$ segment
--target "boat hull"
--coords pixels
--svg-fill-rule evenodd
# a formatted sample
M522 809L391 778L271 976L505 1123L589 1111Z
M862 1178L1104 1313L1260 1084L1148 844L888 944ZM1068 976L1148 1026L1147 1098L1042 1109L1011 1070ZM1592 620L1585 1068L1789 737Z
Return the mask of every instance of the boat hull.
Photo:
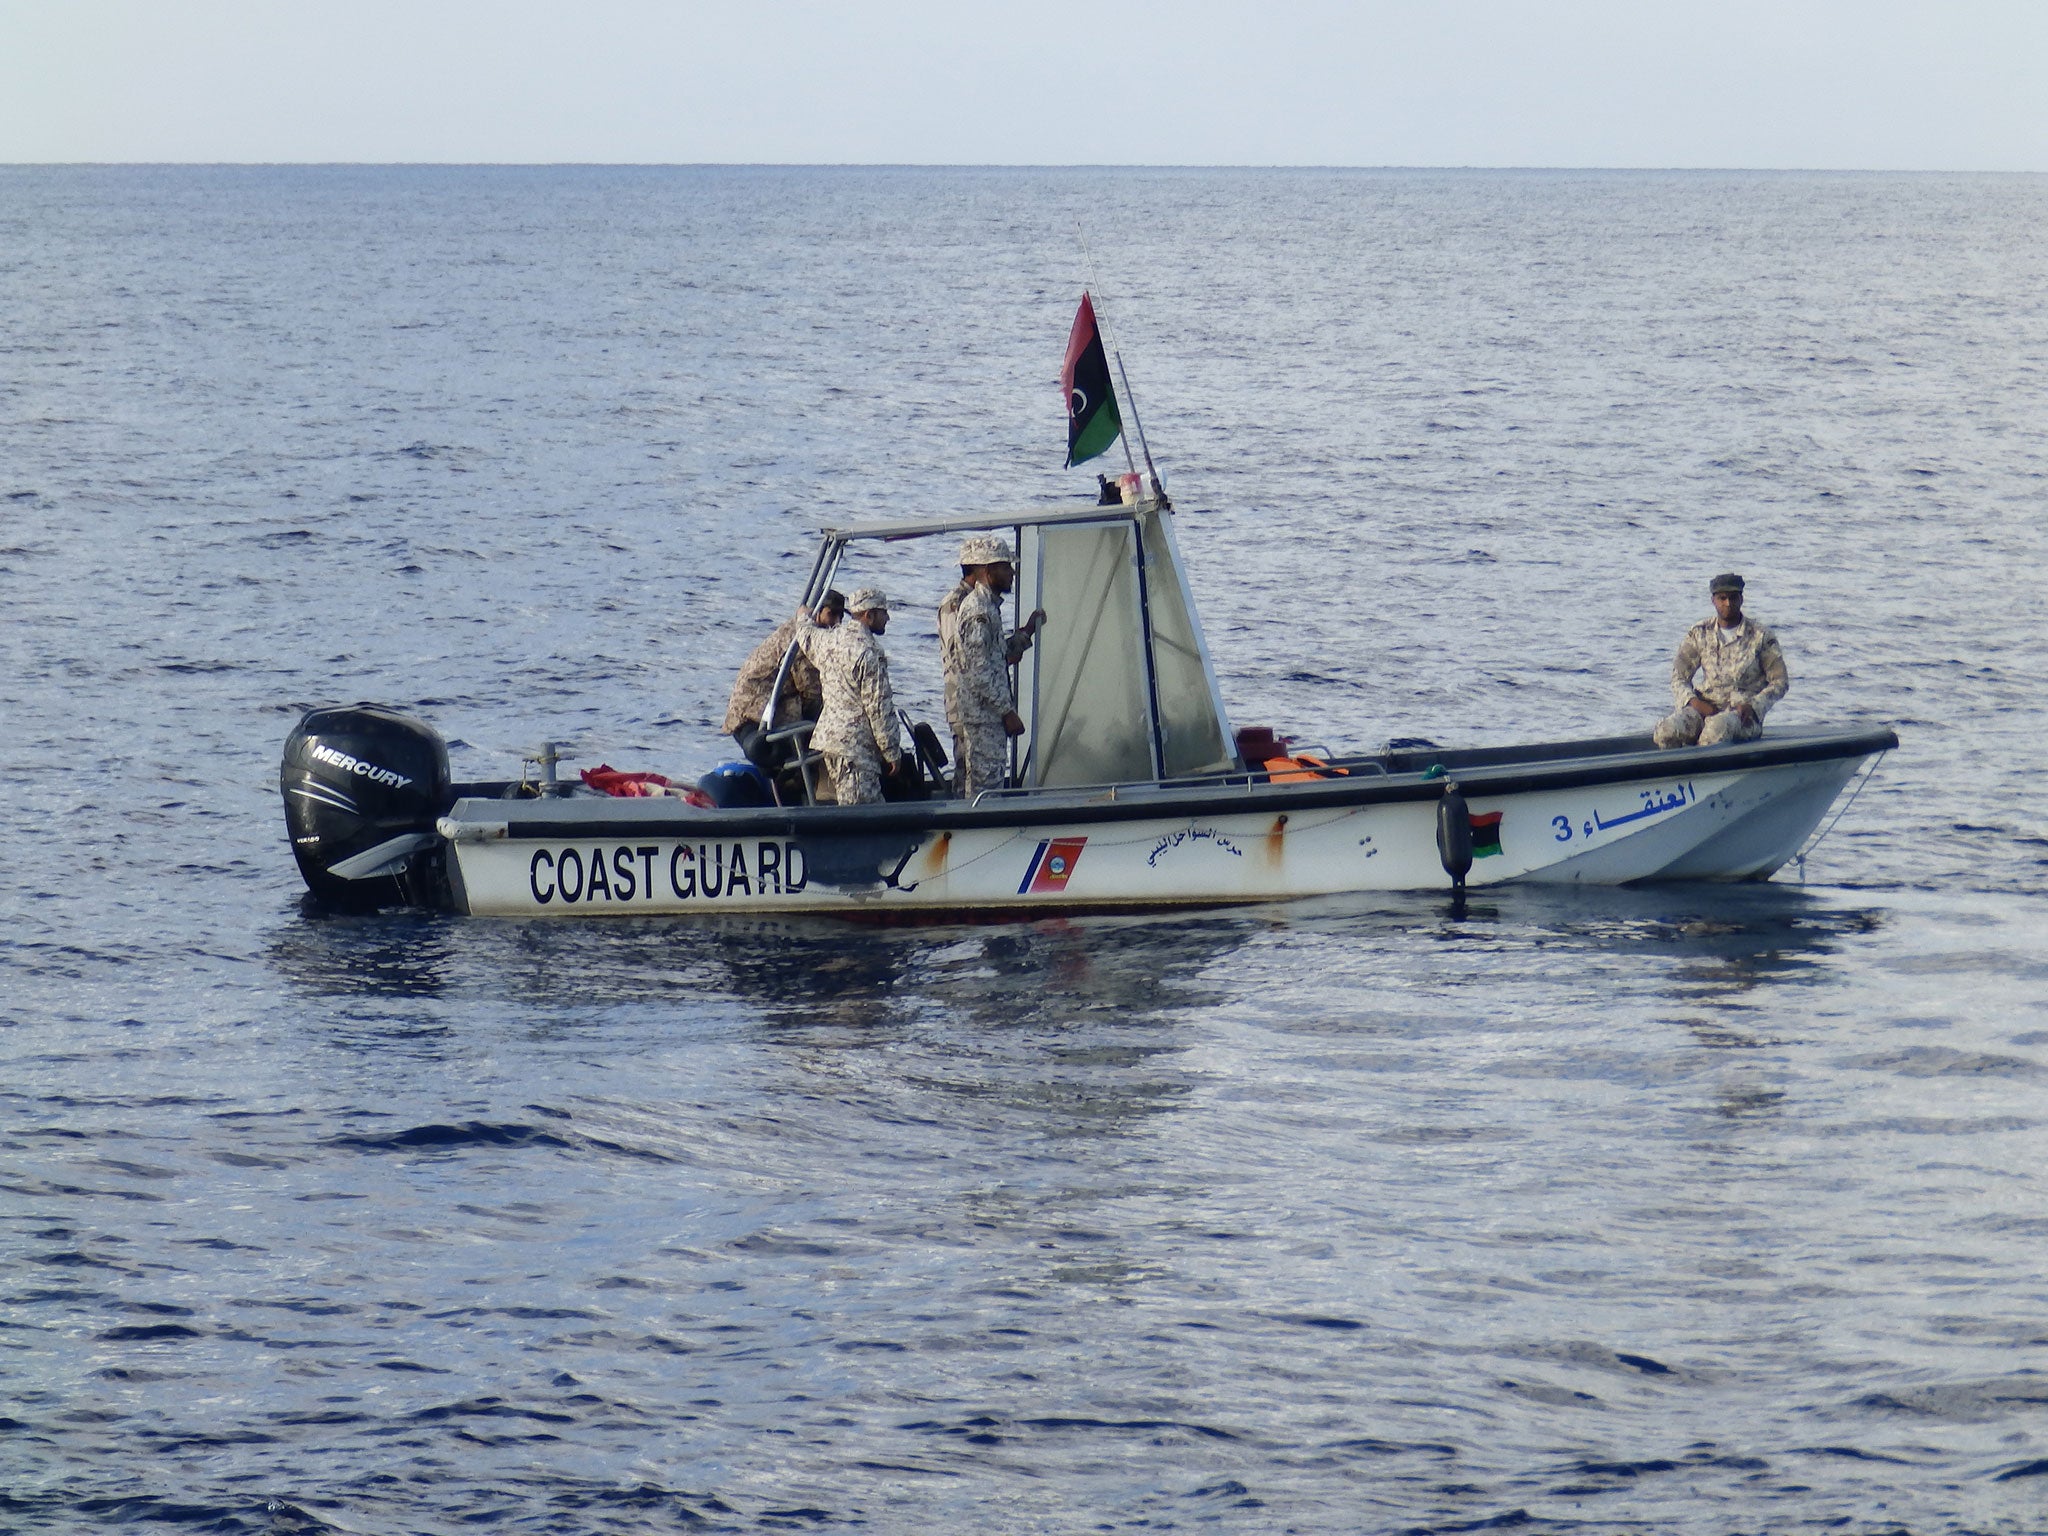
M1012 919L1058 912L1233 905L1354 892L1440 890L1454 884L1438 854L1437 829L1447 784L1464 795L1478 848L1466 884L1553 883L1623 884L1664 879L1763 880L1797 854L1852 775L1896 741L1890 732L1837 731L1657 754L1632 741L1441 754L1425 767L1390 758L1347 760L1348 774L1299 784L1245 777L1193 786L1128 786L1096 796L1069 793L867 807L700 811L673 801L463 799L442 819L453 906L474 914L541 918L759 912Z

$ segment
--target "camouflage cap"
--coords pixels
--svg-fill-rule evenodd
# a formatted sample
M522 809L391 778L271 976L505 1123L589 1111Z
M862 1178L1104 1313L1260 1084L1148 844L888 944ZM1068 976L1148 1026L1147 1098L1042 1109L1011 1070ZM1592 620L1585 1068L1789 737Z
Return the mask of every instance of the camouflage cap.
M888 611L888 603L882 591L874 587L863 587L856 590L848 601L847 612L857 615L874 610Z
M964 566L979 566L1000 563L1014 564L1014 555L1008 543L998 536L988 533L976 533L967 537L960 546L958 563Z
M1722 573L1714 577L1710 583L1710 595L1718 595L1724 593L1734 593L1739 594L1744 591L1744 578L1737 573Z

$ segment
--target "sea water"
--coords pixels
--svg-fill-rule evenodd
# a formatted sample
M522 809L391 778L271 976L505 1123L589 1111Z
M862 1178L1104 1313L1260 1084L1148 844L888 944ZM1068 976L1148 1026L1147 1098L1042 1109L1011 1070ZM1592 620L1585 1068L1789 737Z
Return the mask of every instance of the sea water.
M2048 178L1884 175L331 167L0 169L0 1464L0 1529L362 1533L947 1530L2038 1532L2048 1528L2048 833L2042 585L2048 561ZM1363 899L1176 918L902 930L749 920L541 922L324 915L302 902L275 794L280 743L307 706L376 698L438 725L462 777L510 776L532 746L686 778L730 755L716 731L737 662L799 596L817 526L1092 497L1096 465L1066 472L1057 368L1081 287L1092 283L1136 394L1234 717L1344 750L1403 736L1494 745L1643 728L1668 706L1668 657L1717 570L1739 570L1794 679L1773 723L1896 724L1901 742L1804 861L1762 886ZM911 705L930 718L932 621L949 551L910 546L889 641Z

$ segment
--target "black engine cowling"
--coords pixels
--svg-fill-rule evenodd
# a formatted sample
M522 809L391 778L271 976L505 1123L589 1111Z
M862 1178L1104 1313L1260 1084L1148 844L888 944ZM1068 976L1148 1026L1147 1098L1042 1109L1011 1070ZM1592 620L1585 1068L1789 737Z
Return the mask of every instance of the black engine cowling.
M280 779L288 833L303 879L316 897L333 905L361 909L397 904L437 905L443 859L434 823L452 803L447 743L432 727L379 704L361 703L309 712L286 740Z

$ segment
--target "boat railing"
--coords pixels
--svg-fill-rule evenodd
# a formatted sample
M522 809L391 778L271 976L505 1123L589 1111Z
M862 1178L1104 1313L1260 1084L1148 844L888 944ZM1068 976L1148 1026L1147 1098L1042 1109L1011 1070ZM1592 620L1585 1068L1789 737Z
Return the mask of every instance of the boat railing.
M1131 780L1072 785L1007 787L984 790L975 796L971 805L1036 797L1067 796L1086 799L1101 798L1116 799L1120 793L1197 789L1239 789L1248 795L1273 782L1273 775L1263 769L1236 769L1207 774L1145 780ZM1389 771L1385 764L1368 759L1341 760L1328 758L1330 780L1358 775L1387 777Z
M791 760L801 775L806 805L817 804L816 772L824 754L809 747L809 739L816 722L806 719L798 719L790 724L763 731L763 740L780 745L786 743L792 755ZM771 776L771 789L780 799L780 792L775 790Z

